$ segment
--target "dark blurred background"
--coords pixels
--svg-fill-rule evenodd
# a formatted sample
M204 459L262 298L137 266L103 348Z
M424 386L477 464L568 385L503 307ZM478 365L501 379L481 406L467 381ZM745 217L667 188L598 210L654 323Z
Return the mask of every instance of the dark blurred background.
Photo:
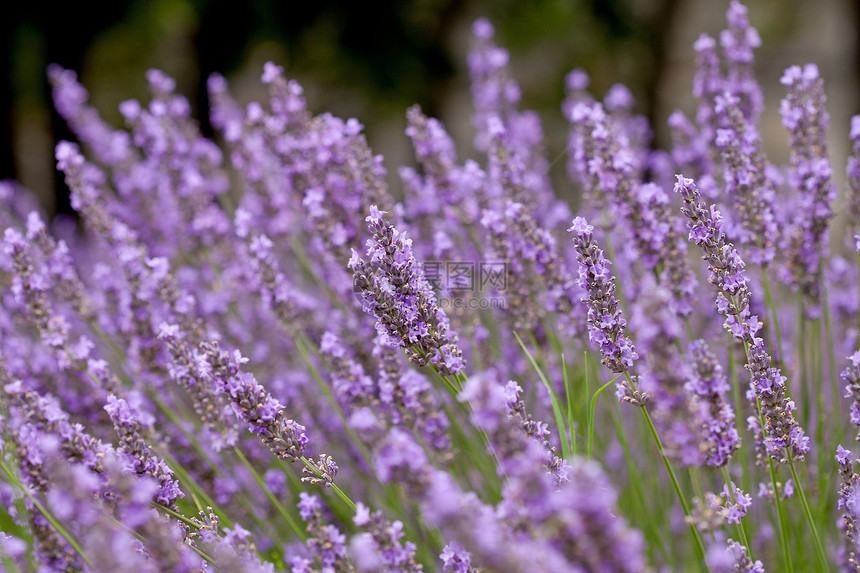
M561 195L569 191L564 175L564 145L567 128L560 111L564 75L574 67L584 67L592 77L592 91L600 98L613 83L626 83L637 99L637 111L651 117L659 147L667 145L666 118L676 107L692 113L696 105L689 92L694 71L693 43L702 31L716 36L724 26L728 0L374 0L359 2L340 0L252 0L242 3L225 0L118 0L89 6L84 3L11 2L0 17L0 179L14 178L40 195L48 212L68 212L67 192L55 174L52 149L56 140L73 138L52 108L44 70L51 61L76 70L103 117L116 126L122 125L116 106L126 98L146 99L144 72L153 66L169 73L192 103L204 133L211 134L205 91L205 77L216 71L228 77L233 92L243 103L266 96L259 79L264 61L273 60L304 86L311 110L358 118L366 127L372 148L385 155L392 185L397 193L396 166L413 161L404 133L406 108L414 103L443 120L457 142L461 156L472 156L467 54L470 24L482 15L494 22L497 42L511 51L511 68L523 91L523 106L536 109L542 117L557 188ZM758 76L767 97L762 129L772 161L787 160L786 137L779 124L778 102L784 93L777 80L787 65L817 62L825 79L833 128L831 134L835 170L842 176L850 116L860 112L860 2L856 0L750 0L750 22L760 31L764 44L756 53Z

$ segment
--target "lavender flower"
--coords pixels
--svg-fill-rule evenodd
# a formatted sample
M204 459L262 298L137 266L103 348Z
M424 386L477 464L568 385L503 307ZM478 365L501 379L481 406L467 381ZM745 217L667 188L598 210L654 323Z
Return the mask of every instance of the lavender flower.
M533 419L532 415L527 411L525 403L520 395L523 391L522 387L514 381L510 380L505 387L505 398L509 417L525 435L542 445L548 454L547 458L544 464L556 483L559 484L568 481L567 473L568 467L564 459L558 456L556 449L547 438L550 434L547 424Z
M693 181L678 174L675 190L684 200L682 211L688 218L689 238L706 252L703 258L708 264L709 280L718 290L717 309L725 318L724 326L732 336L746 345L748 355L747 368L751 375L749 399L758 403L765 425L764 444L769 455L777 462L786 463L792 459L802 459L809 452L809 439L792 416L796 406L786 395L785 379L779 368L773 367L763 339L755 335L763 327L757 316L751 315L749 306L751 297L744 269L745 265L734 247L723 234L721 213L712 205L708 209L702 201Z
M506 309L512 316L514 329L518 331L533 331L539 328L548 313L556 313L562 317L564 330L572 337L578 334L579 320L574 316L579 307L577 303L580 295L573 277L566 267L566 261L559 256L556 241L551 233L540 227L523 204L508 200L501 206L484 210L480 222L489 235L495 257L506 262L507 279L505 291Z
M692 310L691 303L696 284L694 276L686 263L686 246L681 238L669 204L669 197L654 183L639 183L637 175L642 166L637 166L634 151L625 135L612 125L600 105L582 103L574 106L568 119L572 124L571 144L575 160L583 171L577 178L585 183L586 190L605 207L610 207L621 215L633 237L639 260L646 271L653 271L659 280L673 295L673 307L680 316L688 316Z
M442 552L439 556L443 563L443 571L451 573L475 573L478 571L471 567L471 554L456 543L449 543L444 547Z
M156 453L141 434L141 425L138 419L138 413L133 411L124 399L109 395L105 409L110 417L120 441L117 451L122 455L129 467L134 473L147 475L157 480L160 488L156 496L156 500L163 505L171 509L176 509L176 501L184 497L184 493L180 490L178 481L173 478L173 472L170 468Z
M722 31L719 38L726 62L725 90L729 91L740 100L740 108L746 121L751 125L756 124L763 109L763 95L754 74L754 49L760 47L761 39L756 29L750 25L747 15L748 9L737 0L732 0L726 16L729 29Z
M358 566L360 571L379 570L408 573L416 573L424 571L423 567L416 559L415 552L417 547L412 541L402 542L403 532L403 524L400 520L392 522L387 519L381 511L371 512L364 504L358 503L356 510L356 514L353 520L356 526L365 529L367 533L357 535L352 539L351 546L352 553L362 555L365 566L373 562L374 568Z
M848 158L846 168L846 174L849 186L848 203L848 207L853 230L855 235L860 231L860 224L856 223L860 220L860 115L856 115L851 118L850 130L851 148L851 154Z
M459 397L460 401L468 401L472 411L471 421L484 431L499 464L498 470L508 477L502 492L503 498L498 511L516 530L541 539L545 534L551 546L560 551L573 567L589 570L638 571L645 567L641 554L642 541L638 532L628 528L624 521L614 517L615 494L606 486L605 475L595 463L576 460L570 468L565 468L569 481L558 480L558 472L550 479L552 454L539 441L527 435L516 418L507 416L511 393L502 387L492 372L470 377Z
M712 466L724 466L742 443L734 425L735 415L733 409L726 399L730 387L719 363L708 347L704 340L697 340L689 344L689 348L692 358L695 375L688 383L689 390L699 398L699 412L705 434L703 443L705 463Z
M715 573L765 573L765 568L760 560L753 562L750 558L748 554L747 548L731 539L728 539L726 544L719 543L712 545L708 552L707 557L708 564Z
M829 125L829 115L825 107L823 83L816 65L809 64L801 68L797 66L788 67L780 82L788 88L788 95L782 100L780 109L784 126L789 130L791 149L791 170L788 181L798 194L794 212L801 214L786 231L782 247L788 254L786 264L780 278L804 294L809 304L807 311L813 317L819 315L822 277L821 258L828 254L827 228L833 215L831 206L838 192L831 180L832 173L826 136Z
M858 351L848 357L850 363L841 374L841 377L846 384L845 391L845 397L851 399L850 414L850 420L857 428L857 434L856 441L860 442L860 348Z
M79 139L91 147L100 161L107 165L116 165L131 161L136 157L129 133L114 130L102 120L95 109L87 105L89 95L86 89L78 83L76 72L64 69L56 64L48 66L48 75L53 91L54 104L58 112L69 124Z
M626 322L615 294L615 279L610 270L611 262L604 258L603 253L597 246L593 236L593 228L583 217L576 217L568 231L574 234L573 241L580 267L579 274L579 284L588 294L581 300L588 306L587 323L590 339L598 345L603 357L602 362L611 372L622 373L627 372L638 357L632 342L626 335ZM642 395L623 378L616 385L616 396L622 401L627 401L635 405L643 406L647 401L647 396Z
M322 513L322 506L319 497L301 492L299 504L300 516L307 524L308 537L306 544L312 556L317 559L324 570L341 572L345 573L356 571L347 554L346 538L335 525L325 523ZM302 564L294 562L293 571L301 570Z
M724 126L717 130L715 142L723 157L725 188L732 204L737 221L729 232L741 245L750 245L750 261L766 267L773 259L779 238L774 209L775 190L772 182L766 175L767 160L762 150L761 138L753 122L745 118L740 107L740 100L733 94L727 92L715 98L715 109L725 117Z
M842 512L839 527L843 532L844 538L844 553L840 555L844 571L850 571L855 572L860 571L860 558L858 558L857 527L858 514L857 499L857 484L860 477L854 468L856 460L853 452L838 445L835 458L839 465L842 482L839 492L837 506Z
M449 323L445 312L438 306L435 295L412 254L411 239L381 217L385 212L371 206L367 219L372 236L367 242L368 263L354 251L348 265L353 270L356 289L361 293L363 310L376 318L377 331L388 336L390 343L406 349L410 362L422 367L431 362L443 375L456 375L462 372L464 365L455 334L449 332Z
M516 572L533 571L536 566L542 571L561 572L570 570L570 564L554 549L545 542L521 537L515 537L491 506L484 505L474 493L462 491L450 475L429 466L421 448L409 435L395 428L377 451L374 462L379 477L385 481L395 481L403 485L411 498L417 500L428 523L455 539L470 552L477 567Z
M168 366L168 372L171 378L188 391L195 412L199 417L215 451L219 451L225 446L235 446L238 436L238 427L236 421L230 419L232 413L229 400L226 394L218 391L207 371L202 369L196 353L182 337L178 325L162 324L157 337L165 343L171 356L171 361Z
M256 379L252 373L242 371L241 365L247 361L238 350L231 353L220 350L217 342L201 344L197 362L202 368L196 375L202 378L207 377L217 392L225 394L232 403L234 413L261 441L276 457L292 462L303 456L308 442L304 426L286 417L283 405L268 392ZM170 326L164 326L161 331L169 330Z

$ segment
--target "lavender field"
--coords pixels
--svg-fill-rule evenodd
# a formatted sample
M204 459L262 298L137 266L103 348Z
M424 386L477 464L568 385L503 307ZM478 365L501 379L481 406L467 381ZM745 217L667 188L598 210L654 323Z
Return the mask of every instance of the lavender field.
M814 63L791 66L782 74L782 143L789 150L785 166L768 161L760 128L765 98L753 71L759 36L741 3L731 2L724 32L696 40L695 114L672 113L670 149L654 149L652 128L623 84L596 95L584 70L570 71L561 107L569 129L564 190L550 179L551 158L537 113L520 108L520 90L488 19L474 21L468 58L475 150L458 152L444 125L415 106L404 111L417 167L399 167L400 189L387 188L387 162L369 148L360 121L316 113L288 70L269 62L260 73L269 99L240 106L223 76L207 79L215 140L205 138L173 79L155 69L146 74L151 100L122 102L123 130L102 120L73 69L48 68L55 106L78 140L56 146L56 166L66 179L78 219L49 220L29 191L12 181L0 181L2 240L0 255L0 500L0 569L5 571L180 572L190 571L393 572L860 572L857 448L860 431L860 115L852 119L847 167L831 162L824 80ZM577 211L560 197L578 196Z

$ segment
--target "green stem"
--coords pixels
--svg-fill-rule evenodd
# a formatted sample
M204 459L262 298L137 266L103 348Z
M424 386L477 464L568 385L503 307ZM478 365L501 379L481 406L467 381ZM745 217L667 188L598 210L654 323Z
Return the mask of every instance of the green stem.
M592 455L594 428L594 413L597 398L603 390L616 381L621 375L620 373L619 375L602 385L594 394L591 398L587 421L588 425L587 452L587 458L591 459Z
M811 340L809 345L811 353L811 372L816 378L809 378L809 383L816 389L815 393L816 407L816 426L815 435L817 451L823 451L824 429L824 422L825 412L824 412L822 375L820 330L821 324L820 319L813 319L811 326ZM818 456L819 460L819 467L823 469L823 464L826 456Z
M334 483L330 483L329 485L334 493L354 512L356 511L356 504L351 500L349 496ZM323 477L320 471L305 457L301 456L299 459L304 465L318 477L322 478Z
M574 430L574 409L572 389L572 385L569 379L566 366L566 361L563 353L561 353L562 370L566 401L567 411L567 422L570 434L570 448L573 455L577 456L577 442Z
M829 572L829 564L817 527L813 518L812 513L795 467L794 460L786 450L786 455L789 460L789 465L795 485L796 490L800 498L804 511L806 517L812 532L817 554L823 571ZM777 492L775 492L775 497L778 497Z
M778 311L773 297L769 280L766 270L763 266L761 269L763 286L765 293L765 301L767 306L770 310L773 321L776 340L776 354L778 363L781 364L784 362L782 356L783 351L781 329L779 321Z
M266 496L286 522L292 531L296 534L298 538L304 542L306 538L305 532L299 526L293 517L267 486L264 480L256 470L238 447L234 447L233 451L242 463L249 471Z
M678 498L681 504L685 517L690 517L690 509L671 464L666 454L659 436L647 409L643 406L641 409L664 464L669 475ZM701 561L707 570L711 570L706 561L706 553L704 543L698 530L691 522L689 528L694 540ZM625 372L629 382L633 384L629 374Z
M807 394L802 402L802 409L804 424L808 426L811 420L811 414L810 409L814 399L812 385L807 382L808 371L807 354L807 321L803 309L803 302L802 295L798 294L798 322L800 326L800 330L798 338L799 345L798 354L800 364L801 396Z
M88 566L93 567L93 565L85 555L83 549L77 541L63 526L41 503L30 491L30 490L21 483L14 474L11 469L4 464L0 463L0 467L12 483L21 489L25 495L29 498L36 508L54 528L69 544Z
M559 442L562 448L562 452L564 459L571 459L571 451L565 428L564 419L560 404L552 385L546 377L542 369L523 342L517 332L513 333L521 348L525 353L533 368L534 368L549 394L557 426L559 437ZM537 346L533 336L532 337L533 343L537 349Z
M828 293L826 284L822 284L821 290L822 292L823 315L826 343L828 358L829 376L832 390L833 410L835 419L842 419L841 408L841 398L835 353L835 347L833 339L832 319Z
M615 429L615 434L622 448L632 488L632 495L638 505L637 510L631 513L641 516L652 516L658 508L662 509L664 505L658 503L656 508L648 506L641 479L633 479L632 476L641 475L654 475L648 472L643 474L633 459L629 443L622 422L617 415L616 410L619 404L615 403L609 409L610 418ZM657 548L664 562L676 562L680 561L675 552L678 544L668 543L664 536L670 529L664 513L658 514L665 519L658 525L654 525L654 520L649 518L647 523L643 523L642 531L650 538L648 544L649 549ZM673 555L671 559L666 545L670 545Z

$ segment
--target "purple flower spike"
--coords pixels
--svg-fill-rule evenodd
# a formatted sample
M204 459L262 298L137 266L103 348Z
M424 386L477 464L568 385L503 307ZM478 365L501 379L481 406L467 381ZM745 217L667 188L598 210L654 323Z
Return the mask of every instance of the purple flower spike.
M615 294L616 289L615 280L610 268L611 263L603 256L593 237L593 227L582 217L576 217L568 231L573 234L573 242L579 264L579 285L588 293L582 300L588 306L587 323L590 339L598 345L603 356L602 363L611 371L617 373L626 372L637 358L633 343L626 335L626 322ZM620 400L643 406L647 399L634 390L623 376L616 384L616 394Z
M765 346L764 340L756 335L763 325L750 311L751 296L745 271L745 264L732 243L728 241L722 229L722 215L714 205L708 206L701 200L699 191L692 180L678 174L675 190L685 201L681 211L688 218L689 238L705 251L703 259L708 263L709 281L718 289L717 310L725 317L724 326L733 336L747 346L749 359L746 367L751 375L751 391L748 395L755 409L757 398L765 424L764 444L769 455L777 462L786 463L791 459L803 459L809 450L809 439L794 418L795 405L786 394L786 379L778 368L772 366L772 359Z
M241 365L248 361L237 351L231 353L221 350L216 342L201 344L195 363L208 365L196 374L202 378L209 379L216 392L224 393L232 403L233 409L237 417L245 423L250 431L258 436L265 446L278 458L292 462L304 455L308 440L304 426L286 417L282 404L276 399L260 384L252 373L242 371Z
M846 383L845 390L845 397L851 399L850 414L850 421L857 429L857 441L860 442L860 348L855 353L847 357L850 363L841 374L842 380Z
M765 266L773 260L779 237L774 208L775 192L773 182L766 175L767 160L762 149L761 137L754 124L745 118L740 107L740 99L727 92L716 97L716 109L721 112L723 127L717 130L716 145L720 150L725 168L724 175L726 191L732 204L737 226L731 234L740 244L749 246L751 262Z
M851 153L847 161L846 170L846 174L849 186L848 203L848 207L854 236L860 233L860 115L852 116L850 129L851 149Z
M832 169L828 153L827 132L829 125L829 115L826 109L822 80L817 67L811 63L803 67L793 66L787 69L781 80L788 89L788 95L782 100L780 109L784 126L790 131L791 167L789 183L797 192L797 202L792 209L792 223L786 232L781 247L789 255L779 278L804 294L809 305L807 312L812 318L819 315L822 274L821 259L828 254L828 226L833 214L831 206L837 197L837 190L831 179Z
M165 462L159 457L141 434L142 427L138 419L138 413L134 411L125 400L111 395L107 400L105 410L108 414L120 439L120 444L117 450L125 458L126 462L133 472L139 475L147 475L157 480L159 487L156 497L157 502L169 508L175 509L177 500L184 497L177 480L173 479L173 472Z
M699 412L704 430L704 440L702 445L705 452L705 462L712 466L724 466L742 443L734 424L735 418L734 410L726 400L726 396L730 389L721 365L703 340L697 340L689 344L695 376L687 385L691 392L699 398Z
M376 317L376 331L387 336L391 345L407 349L407 356L414 365L425 366L431 363L444 375L459 375L465 366L455 333L449 331L449 319L438 304L432 288L412 253L412 240L403 232L398 230L381 216L386 213L371 205L366 219L372 237L367 240L366 255L370 261L365 261L354 251L347 267L353 270L355 287L360 294L363 311Z
M843 531L844 539L844 552L840 552L840 561L844 571L860 572L860 556L858 556L857 529L860 518L860 507L858 507L858 481L860 477L855 470L856 457L852 451L844 449L841 444L837 446L837 452L835 458L838 464L842 483L839 490L837 506L842 512L839 527Z

